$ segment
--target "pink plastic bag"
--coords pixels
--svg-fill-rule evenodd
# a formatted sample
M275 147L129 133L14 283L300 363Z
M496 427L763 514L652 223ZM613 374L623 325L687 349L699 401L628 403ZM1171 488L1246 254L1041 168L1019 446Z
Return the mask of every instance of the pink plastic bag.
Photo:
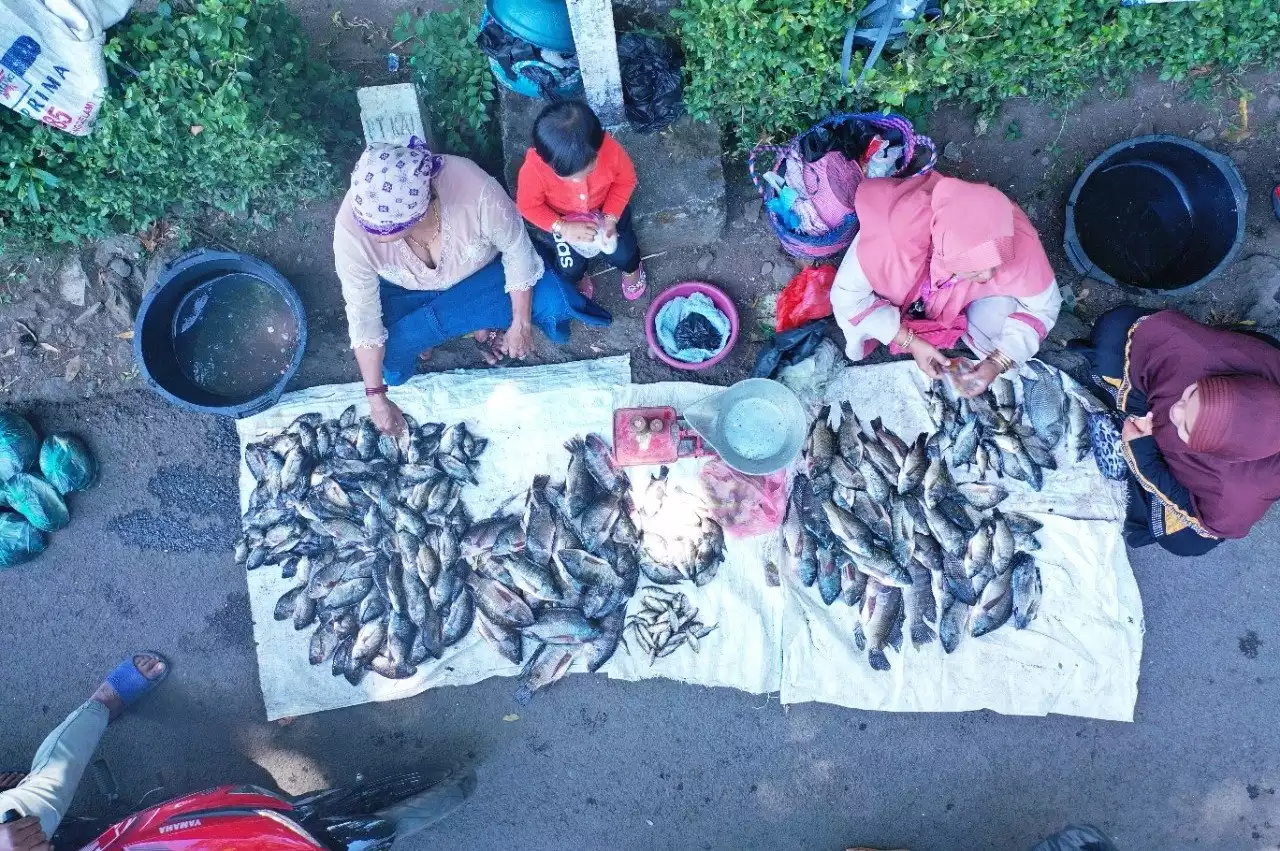
M773 531L779 527L785 513L787 500L787 487L786 472L782 471L766 476L751 476L735 471L719 459L712 459L701 470L701 478L714 518L730 536L741 538L752 537Z

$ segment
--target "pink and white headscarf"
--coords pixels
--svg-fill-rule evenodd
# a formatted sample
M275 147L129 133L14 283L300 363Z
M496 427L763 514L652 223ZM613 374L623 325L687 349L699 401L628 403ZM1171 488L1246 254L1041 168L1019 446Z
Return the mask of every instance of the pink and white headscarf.
M353 215L364 230L375 235L392 235L410 228L426 215L431 199L431 180L444 164L442 158L433 154L415 137L407 146L375 145L367 147L352 173Z

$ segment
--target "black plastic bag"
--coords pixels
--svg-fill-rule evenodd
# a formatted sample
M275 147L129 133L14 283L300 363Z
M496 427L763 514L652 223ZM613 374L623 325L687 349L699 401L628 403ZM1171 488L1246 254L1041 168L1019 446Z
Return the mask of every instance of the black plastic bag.
M700 313L691 312L678 322L674 330L674 337L679 350L700 349L715 353L723 347L724 341L722 334L711 322L708 318Z
M674 43L668 39L636 33L626 33L620 37L618 47L626 116L633 129L641 133L651 133L662 129L677 120L684 113L682 72L683 59Z
M849 120L813 128L800 137L798 147L805 162L815 162L831 151L837 151L850 161L860 161L877 135L893 146L905 146L905 139L898 129L880 128L860 120Z
M496 61L510 79L521 77L527 78L536 85L542 98L551 100L563 84L578 68L576 56L561 56L562 64L553 66L543 60L542 50L533 44L510 33L496 21L489 18L476 38L477 45L485 55ZM538 63L532 65L522 63Z
M812 321L786 332L778 334L759 353L751 377L772 378L781 367L793 365L811 356L817 349L824 337L830 320L823 319Z
M509 76L515 76L513 67L516 62L536 60L540 58L540 51L532 44L509 33L497 21L489 18L478 34L476 42L483 53L496 61Z

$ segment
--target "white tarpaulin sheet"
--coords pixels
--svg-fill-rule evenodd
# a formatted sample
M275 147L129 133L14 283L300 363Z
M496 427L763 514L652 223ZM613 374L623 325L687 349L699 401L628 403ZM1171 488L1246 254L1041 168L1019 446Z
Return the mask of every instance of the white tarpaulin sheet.
M622 357L527 368L424 375L390 391L391 399L420 422L466 422L476 435L490 439L477 471L480 485L463 488L463 498L473 518L489 516L513 495L522 492L535 474L565 469L567 456L562 443L572 435L593 432L610 435L614 388L630 383L630 358ZM492 676L514 676L521 670L491 649L474 629L437 662L420 666L414 676L397 681L370 674L357 687L330 673L330 665L311 666L307 660L308 630L294 631L291 621L276 622L273 615L276 600L295 583L281 578L278 569L266 566L247 573L263 696L269 720L371 702L408 697L438 686L471 684ZM331 419L353 403L367 413L362 384L321 386L286 395L276 407L237 423L242 447L279 431L303 413L318 412ZM246 507L255 482L242 459L240 483L242 510Z
M780 692L783 703L819 700L850 707L902 711L949 711L988 708L1011 714L1059 713L1129 720L1134 707L1142 631L1141 606L1119 534L1124 492L1101 478L1088 458L1085 464L1047 475L1042 494L1017 493L1018 508L1045 522L1038 555L1045 589L1040 615L1029 630L1001 629L979 640L967 640L949 657L937 645L892 656L891 672L873 672L851 642L854 611L840 602L828 607L784 572L782 588L767 586L763 566L778 550L773 535L745 540L726 538L725 561L714 580L700 589L687 582L671 589L688 595L702 622L716 627L696 653L686 646L652 664L645 654L620 648L602 672L625 681L660 677L709 686L729 686L753 693ZM562 444L572 436L595 432L609 437L614 408L670 404L678 409L717 390L694 382L632 385L627 357L549 366L420 376L392 392L393 400L419 421L464 422L490 442L479 467L480 484L463 490L472 517L485 517L523 493L535 474L562 477L568 458ZM494 676L515 677L521 667L505 661L474 632L406 680L392 681L370 674L358 687L306 662L308 633L273 619L274 602L294 583L269 566L248 573L262 689L269 719L410 696L437 686L470 684ZM878 415L892 429L908 436L928 427L921 379L913 364L907 363L847 369L831 387L829 399L851 401L864 421ZM364 405L360 384L315 388L286 396L275 409L239 422L241 447L282 429L301 413L314 411L333 418L350 404ZM693 489L703 460L686 459L669 466L669 483ZM634 489L644 488L655 468L629 468ZM240 486L243 508L255 483L242 462ZM644 579L631 605L644 596Z
M1054 713L1130 721L1136 700L1143 630L1141 602L1120 533L1126 494L1123 485L1104 479L1090 456L1077 464L1060 451L1057 471L1046 471L1043 488L1038 494L1019 481L1001 480L1012 493L1001 507L1023 513L1045 523L1038 535L1042 548L1035 553L1045 587L1039 615L1026 630L1015 630L1011 623L977 640L966 636L949 656L937 641L917 649L906 639L901 654L890 654L891 671L874 671L854 648L851 637L857 613L840 602L825 607L815 589L806 589L784 572L787 601L784 617L782 703L819 701L857 708L897 711L956 711L986 708L1008 714L1036 715ZM912 361L845 369L828 389L827 400L835 407L847 400L864 424L879 415L886 427L910 442L920 431L933 431L925 404L925 379Z

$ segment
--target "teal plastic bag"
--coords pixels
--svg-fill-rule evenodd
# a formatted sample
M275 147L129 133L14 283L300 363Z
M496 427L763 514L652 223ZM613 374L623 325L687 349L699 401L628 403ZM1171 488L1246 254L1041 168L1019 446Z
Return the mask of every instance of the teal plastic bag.
M39 439L34 429L26 419L10 411L0 411L0 483L17 474L31 469L36 462L39 449Z
M31 560L44 551L47 545L46 536L19 515L9 512L0 512L0 569L13 567Z
M60 494L47 482L38 476L27 473L19 473L7 481L4 486L4 494L11 507L39 530L50 532L66 527L70 521L67 507Z
M86 490L96 484L98 477L98 465L86 446L79 438L68 434L54 434L46 438L41 446L39 454L39 466L41 474L54 488L64 495L74 491Z

